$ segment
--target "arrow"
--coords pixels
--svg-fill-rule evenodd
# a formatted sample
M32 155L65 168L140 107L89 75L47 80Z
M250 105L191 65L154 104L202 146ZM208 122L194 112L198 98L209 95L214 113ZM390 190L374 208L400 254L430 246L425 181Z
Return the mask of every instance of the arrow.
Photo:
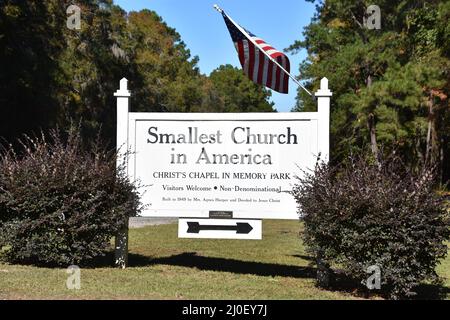
M253 228L249 223L241 223L237 222L236 225L200 225L200 223L196 222L187 222L188 226L187 234L188 233L198 233L203 230L233 231L236 231L237 234L249 234Z

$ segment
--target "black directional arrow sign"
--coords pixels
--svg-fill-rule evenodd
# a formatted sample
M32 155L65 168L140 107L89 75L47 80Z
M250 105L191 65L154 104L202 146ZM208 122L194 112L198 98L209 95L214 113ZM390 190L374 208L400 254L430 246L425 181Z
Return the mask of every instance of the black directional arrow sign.
M253 227L248 223L237 222L236 225L202 225L198 222L187 222L188 226L187 234L188 233L200 233L200 231L212 230L219 231L236 231L237 234L249 234L253 229Z

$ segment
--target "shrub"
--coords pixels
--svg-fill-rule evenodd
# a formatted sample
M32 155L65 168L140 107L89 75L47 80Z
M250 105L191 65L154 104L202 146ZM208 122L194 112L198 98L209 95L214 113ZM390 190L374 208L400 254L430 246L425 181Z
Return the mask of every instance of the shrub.
M127 180L123 169L116 170L115 152L109 152L102 148L100 143L95 143L88 152L83 148L83 144L77 130L72 128L65 137L58 131L53 131L48 139L43 136L36 138L25 138L21 141L22 149L19 155L15 153L11 146L4 149L0 157L0 248L7 249L3 256L10 262L32 263L58 265L81 264L105 252L110 246L111 237L123 226L129 216L138 213L140 209L139 198L134 185Z
M321 256L325 265L339 265L348 275L364 284L371 273L366 273L368 267L376 265L381 269L381 290L391 298L403 298L412 294L412 289L423 281L440 281L434 269L439 261L447 255L445 241L449 239L449 224L448 213L444 207L444 199L433 190L434 175L432 170L424 170L419 173L412 173L405 168L397 158L391 157L377 164L358 155L348 163L335 167L323 163L317 165L314 173L305 173L299 180L293 191L305 224L304 241L310 252L316 256Z

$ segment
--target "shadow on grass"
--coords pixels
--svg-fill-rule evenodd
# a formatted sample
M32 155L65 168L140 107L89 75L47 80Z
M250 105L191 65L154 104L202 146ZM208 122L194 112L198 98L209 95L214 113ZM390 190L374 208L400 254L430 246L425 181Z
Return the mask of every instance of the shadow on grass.
M260 276L301 278L306 279L316 279L317 268L310 266L300 266L239 260L214 257L208 257L197 255L196 252L188 252L166 257L153 257L129 252L128 263L129 268L146 267L157 265L167 265L194 268L205 271L228 272L238 274L247 274ZM330 280L330 286L322 290L345 293L356 297L365 298L386 298L386 294L382 292L370 291L355 280L348 276L341 270L335 269ZM416 294L409 299L420 300L438 300L447 298L450 293L450 288L442 285L430 284L422 284L415 288ZM102 256L97 257L81 265L82 268L111 268L114 264L114 252L111 251ZM312 257L301 255L291 255L294 257L305 260L313 261ZM38 263L32 265L39 267Z
M415 290L417 294L417 295L412 297L412 299L419 300L437 300L446 299L449 294L450 296L450 288L442 285L426 284L420 284Z
M297 266L258 262L212 257L199 256L194 252L189 252L171 256L153 259L151 258L134 254L129 254L129 267L140 267L159 264L195 268L206 271L210 271L229 272L239 274L249 274L261 276L274 276L301 278L314 278L316 273L316 269L312 267Z
M345 292L357 297L368 299L373 298L389 299L389 296L386 290L376 290L372 291L353 278L349 277L343 270L338 269L334 269L333 274L331 278L330 287L326 288L327 290L341 292ZM439 284L422 284L412 289L415 294L405 298L411 300L439 300L446 299L450 292L450 288Z
M161 257L155 258L139 254L129 253L129 268L140 267L146 267L156 265L166 265L193 268L205 271L229 272L237 274L248 274L260 276L303 278L316 279L317 268L310 266L300 266L258 262L223 258L199 256L194 252L188 252L166 257ZM335 268L329 287L323 290L325 290L350 294L356 297L365 298L387 298L383 292L369 291L357 281L346 275L344 271ZM410 299L429 300L434 300L445 299L450 292L450 288L440 285L422 284L415 289L417 294ZM114 254L111 252L104 256L93 260L92 267L111 267L114 260ZM295 255L293 256L305 260L313 261L312 257L301 255Z

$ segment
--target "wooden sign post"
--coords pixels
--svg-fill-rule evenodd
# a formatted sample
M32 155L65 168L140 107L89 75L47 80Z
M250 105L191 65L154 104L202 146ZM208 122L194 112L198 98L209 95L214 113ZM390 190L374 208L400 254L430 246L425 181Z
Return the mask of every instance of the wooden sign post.
M117 168L119 169L124 168L126 173L128 174L128 130L129 98L131 97L131 93L128 89L128 80L124 77L120 82L120 89L113 95L117 97L117 130L116 134L117 154ZM128 219L125 220L121 229L115 237L115 264L117 267L124 268L128 265Z

